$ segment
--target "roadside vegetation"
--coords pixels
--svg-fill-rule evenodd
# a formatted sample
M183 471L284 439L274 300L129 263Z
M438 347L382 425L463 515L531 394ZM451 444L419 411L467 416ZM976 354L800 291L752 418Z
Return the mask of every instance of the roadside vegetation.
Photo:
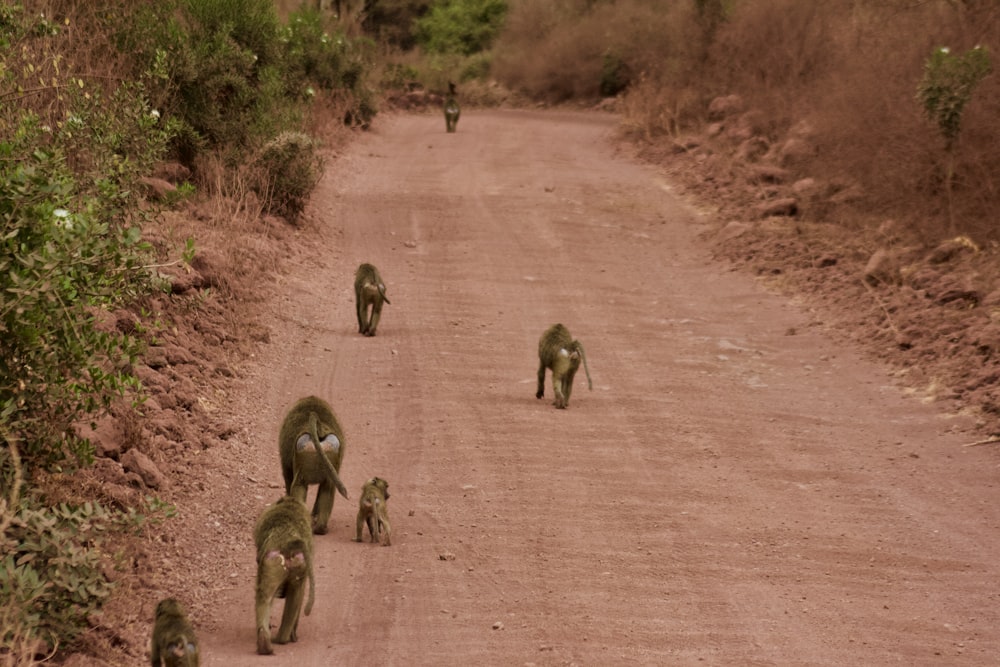
M262 218L297 227L332 147L373 123L381 106L415 94L427 110L453 81L465 105L593 105L612 98L625 134L642 145L685 154L713 142L702 163L729 179L737 163L769 165L744 190L765 202L781 194L776 182L811 176L827 189L800 202L798 219L838 225L861 235L891 226L908 243L930 246L961 235L963 247L992 248L1000 241L995 212L1000 204L1000 79L994 71L1000 43L1000 16L994 0L672 0L346 0L303 3L285 0L24 0L0 8L0 382L0 663L20 664L89 647L103 628L95 616L129 568L124 539L142 538L174 511L146 485L128 502L68 491L75 473L101 458L90 438L101 419L121 423L122 451L152 448L138 425L149 392L136 370L169 328L157 306L178 293L178 275L188 273L205 237L242 238ZM197 224L165 230L164 216L198 209ZM223 279L211 297L238 302L242 293ZM206 307L204 293L182 307Z

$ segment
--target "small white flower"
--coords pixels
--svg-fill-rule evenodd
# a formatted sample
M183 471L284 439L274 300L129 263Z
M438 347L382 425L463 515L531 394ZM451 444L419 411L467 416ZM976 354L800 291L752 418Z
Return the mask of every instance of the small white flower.
M53 132L50 126L46 124L44 124L40 126L41 131L48 133L49 133Z
M150 116L155 119L159 119L160 117L160 113L158 110L154 109L150 111Z
M311 86L307 88L305 92L306 96L311 98L315 96L315 92L313 88Z
M947 47L941 47L939 50L941 53L946 54L950 53L950 49Z
M71 230L73 227L72 219L68 210L61 208L57 208L52 212L56 219L55 222L56 226Z

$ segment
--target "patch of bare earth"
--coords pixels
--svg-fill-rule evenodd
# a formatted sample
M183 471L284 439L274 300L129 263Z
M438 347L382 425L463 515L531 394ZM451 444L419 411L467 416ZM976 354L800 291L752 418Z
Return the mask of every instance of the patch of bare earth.
M996 475L1000 449L962 446L991 432L988 329L991 292L984 283L951 299L944 285L983 263L988 253L961 248L939 262L886 237L881 241L899 262L899 272L863 284L865 265L880 245L842 237L835 228L758 212L759 197L783 199L785 184L748 180L741 165L694 145L651 168L616 141L616 118L603 113L472 111L449 136L437 114L384 116L329 166L301 225L251 220L241 232L212 233L213 214L196 207L153 236L179 247L190 232L197 236L201 264L174 273L175 292L149 304L164 324L140 373L152 394L145 418L124 437L108 436L106 458L82 476L123 495L153 492L177 507L178 516L131 545L118 596L93 625L95 657L73 656L72 665L143 663L156 600L170 594L188 604L208 665L713 664L723 665L990 664L1000 652L1000 518ZM329 534L316 537L317 602L312 615L301 620L298 641L265 658L254 656L252 526L261 510L283 492L276 451L278 423L293 401L309 392L328 398L346 430L343 477L354 500L336 502ZM558 320L585 344L595 388L579 373L568 410L535 399L537 336ZM374 474L390 481L393 546L353 543L357 491ZM352 274L363 260L379 266L391 298L374 339L357 335ZM128 443L147 456L163 480L129 470L113 443ZM964 383L950 381L965 360Z

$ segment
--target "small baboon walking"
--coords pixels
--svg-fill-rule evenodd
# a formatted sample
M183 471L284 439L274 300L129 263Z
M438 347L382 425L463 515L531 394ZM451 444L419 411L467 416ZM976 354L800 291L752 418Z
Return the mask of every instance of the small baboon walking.
M273 640L278 645L297 641L297 628L308 579L309 595L305 605L305 616L310 614L315 595L315 582L313 568L313 540L308 511L303 503L291 496L284 496L262 513L254 529L254 539L257 551L257 574L255 598L255 611L258 654L269 655L273 653L270 625L271 605L275 597L284 598L285 602L279 629Z
M286 493L305 503L309 485L318 484L316 499L312 510L313 530L316 534L325 534L334 502L334 488L345 498L349 498L347 491L339 477L339 471L344 454L345 445L342 430L327 402L315 396L309 396L299 400L290 410L283 421L279 436L279 452Z
M363 486L360 500L356 526L356 542L363 542L363 529L366 524L373 543L382 542L384 546L391 546L391 528L387 513L387 501L390 497L387 480L377 477L372 477Z
M376 331L380 318L383 302L392 305L386 295L386 287L376 267L368 263L363 263L357 269L354 283L356 299L356 304L359 333L372 337L376 335ZM369 315L369 305L371 310Z
M457 125L460 115L460 108L457 99L457 93L455 84L449 81L449 93L444 103L444 112L446 123L446 131L453 134L457 129Z
M555 396L554 404L556 408L566 409L570 398L574 377L582 359L588 382L588 388L592 391L592 384L583 347L579 341L573 339L564 325L557 323L548 329L540 338L538 349L540 363L539 364L536 398L541 399L544 394L545 373L547 368L552 370L552 383Z
M151 667L199 667L200 661L198 642L182 605L175 598L167 598L160 601L156 607L154 625L151 644Z

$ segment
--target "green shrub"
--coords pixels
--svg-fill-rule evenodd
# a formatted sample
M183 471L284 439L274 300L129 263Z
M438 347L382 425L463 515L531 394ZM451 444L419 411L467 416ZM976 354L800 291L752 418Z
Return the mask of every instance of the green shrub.
M172 507L151 498L146 499L146 514L109 510L96 503L87 502L77 505L63 503L50 507L40 498L28 497L5 518L10 521L0 535L0 600L5 610L4 624L0 631L0 646L29 645L31 640L43 640L50 648L71 649L88 626L87 618L102 605L114 587L107 574L116 564L114 544L117 534L142 528L146 523L157 523L172 515Z
M293 220L297 218L304 208L309 196L322 174L323 160L318 154L315 142L306 135L296 132L283 132L264 146L258 158L261 175L255 189L265 203L265 209Z
M507 3L503 0L438 0L431 6L430 11L415 22L416 36L422 47L430 53L469 55L489 49L503 25L507 10Z

